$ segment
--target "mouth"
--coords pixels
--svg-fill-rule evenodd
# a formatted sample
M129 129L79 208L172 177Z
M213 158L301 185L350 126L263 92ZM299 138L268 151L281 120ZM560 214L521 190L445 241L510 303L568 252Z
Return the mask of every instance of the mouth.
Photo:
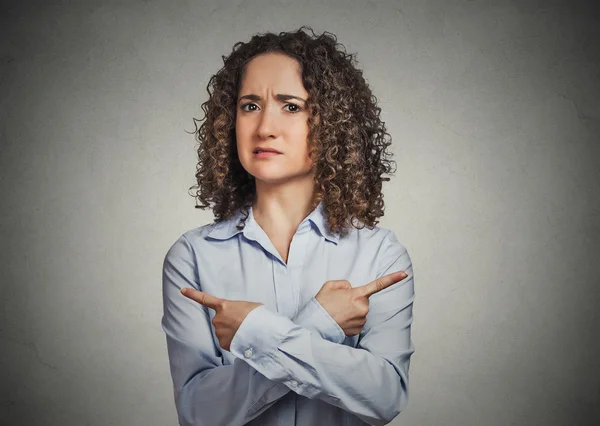
M266 155L270 154L273 155L282 154L282 153L276 150L269 148L257 148L253 150L253 154L256 155Z

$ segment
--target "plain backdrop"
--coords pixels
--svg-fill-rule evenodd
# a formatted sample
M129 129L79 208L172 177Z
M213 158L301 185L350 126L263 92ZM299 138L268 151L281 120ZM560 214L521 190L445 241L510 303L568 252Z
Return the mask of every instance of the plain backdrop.
M213 221L212 212L196 210L188 189L193 185L196 161L193 119L203 117L199 105L207 99L206 85L234 44L262 31L291 31L308 24L317 32L332 31L356 58L376 96L393 143L397 173L384 188L386 209L380 225L393 230L412 255L416 287L409 406L390 424L408 426L599 425L600 419L600 14L590 1L294 1L67 0L3 3L1 15L0 184L1 372L0 424L7 425L177 425L164 334L160 326L162 313L161 268L167 249L183 232Z

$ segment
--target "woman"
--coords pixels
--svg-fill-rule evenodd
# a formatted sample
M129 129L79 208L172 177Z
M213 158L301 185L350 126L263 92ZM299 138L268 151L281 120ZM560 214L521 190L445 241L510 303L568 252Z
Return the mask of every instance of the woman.
M256 35L247 43L237 43L220 71L208 82L209 99L202 107L206 117L196 132L199 140L196 195L202 209L212 206L216 222L184 233L168 251L163 265L163 329L166 333L176 407L181 425L383 425L391 421L406 405L409 361L414 349L410 335L414 294L412 267L408 252L391 231L376 226L383 212L382 174L392 173L388 139L375 99L354 62L330 33L309 35L303 27L294 32Z

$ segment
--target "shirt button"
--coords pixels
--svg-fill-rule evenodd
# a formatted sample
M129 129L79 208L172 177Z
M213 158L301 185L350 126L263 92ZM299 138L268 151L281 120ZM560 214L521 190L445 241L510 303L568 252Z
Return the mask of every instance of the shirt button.
M293 387L297 387L298 383L297 381L293 380L290 383L290 385Z
M244 353L245 358L249 358L252 357L253 353L253 352L252 348L248 348L250 349L247 349Z

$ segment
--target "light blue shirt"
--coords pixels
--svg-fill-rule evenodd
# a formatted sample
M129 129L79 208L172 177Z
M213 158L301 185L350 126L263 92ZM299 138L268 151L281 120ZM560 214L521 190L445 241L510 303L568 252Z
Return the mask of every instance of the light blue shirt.
M257 425L266 426L326 426L386 425L407 405L409 360L415 349L410 335L414 294L413 269L407 249L397 239L393 232L384 228L353 230L344 238L328 233L321 203L299 226L292 240L286 265L266 234L254 219L252 209L242 232L236 229L241 213L227 221L202 226L184 233L168 250L163 263L163 304L162 328L166 334L175 403L180 425L215 426ZM314 297L327 280L348 280L353 287L364 285L381 276L405 270L409 277L369 297L367 320L360 335L346 336L340 327ZM258 302L263 304L249 313L235 334L228 352L220 347L212 323L215 311L185 297L179 291L185 287L192 287L220 298Z

